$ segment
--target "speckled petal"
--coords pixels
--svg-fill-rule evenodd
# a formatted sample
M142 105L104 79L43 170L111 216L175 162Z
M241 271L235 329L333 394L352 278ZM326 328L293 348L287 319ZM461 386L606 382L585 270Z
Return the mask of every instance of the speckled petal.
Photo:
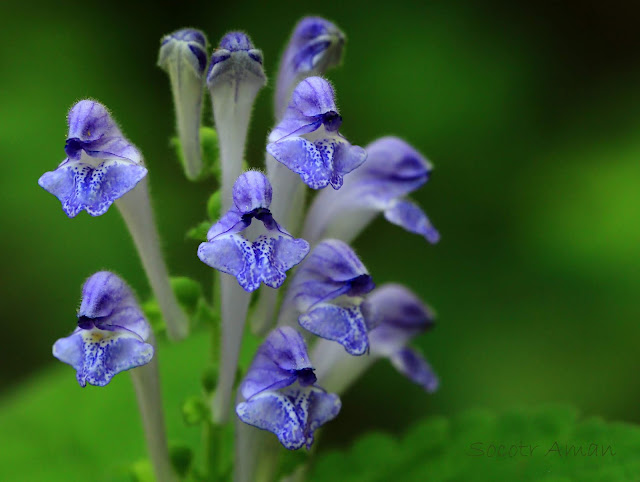
M114 201L133 189L147 174L147 169L139 165L124 161L111 160L102 162L98 167L94 168L81 162L71 161L64 163L54 171L45 173L38 181L41 187L55 196L61 201L64 212L71 218L76 216L80 211L85 210L92 216L99 216L105 213Z
M153 346L145 342L137 335L127 330L108 331L95 328L91 330L78 330L68 337L60 339L54 344L53 351L54 356L77 370L77 382L84 387L87 383L98 386L106 386L117 373L146 364L152 359L154 351Z
M236 408L236 413L243 422L261 429L270 431L276 435L283 446L290 450L296 450L305 445L309 448L313 441L313 432L322 425L336 417L340 411L341 403L338 396L334 394L329 394L316 387L311 386L304 388L297 388L289 387L279 391L264 391L241 403Z
M385 218L392 223L402 227L408 231L414 233L419 234L431 243L437 243L440 238L438 231L433 227L425 214L420 207L409 201L405 200L394 200L384 212Z
M291 137L278 142L267 144L267 150L274 158L294 172L299 174L303 182L313 189L321 189L327 186L333 178L333 161L334 143L329 140L324 140L315 142L311 142L299 137Z
M331 182L332 187L337 190L343 185L343 177L347 174L353 171L362 165L367 158L367 152L362 148L358 146L353 146L345 142L346 143L334 143L335 151L333 158L334 170L333 176Z
M431 393L436 391L439 385L439 380L428 363L420 353L411 348L405 348L393 354L390 358L392 365L401 373L420 386L426 391Z
M357 356L362 355L368 351L367 324L358 306L349 306L343 307L325 303L320 303L311 310L299 316L298 321L302 327L320 337L341 343L349 354Z
M240 285L248 292L255 291L259 286L260 282L256 277L252 269L257 263L256 256L251 243L239 234L225 234L217 237L207 242L201 243L198 249L198 256L202 262L222 272L236 277Z
M304 385L314 384L316 380L311 363L308 357L306 345L302 336L294 329L290 327L282 327L272 331L260 346L244 379L241 386L241 393L247 399L265 390L274 390L286 387L297 381Z

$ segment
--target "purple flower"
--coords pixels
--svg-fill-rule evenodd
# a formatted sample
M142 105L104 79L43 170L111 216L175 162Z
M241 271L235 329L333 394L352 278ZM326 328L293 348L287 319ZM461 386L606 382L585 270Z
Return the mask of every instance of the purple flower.
M282 119L269 136L267 150L275 159L299 175L305 184L314 189L321 189L330 184L335 189L342 187L344 175L351 172L363 163L367 156L365 150L358 146L353 146L337 132L343 120L337 110L334 99L334 92L331 86L326 80L319 77L309 77L298 84L293 93L291 101Z
M327 393L322 389L314 385L316 381L303 338L297 331L290 327L282 327L271 332L259 349L240 389L245 401L238 404L236 410L238 417L245 423L274 433L285 448L295 450L305 445L309 448L313 444L315 430L338 415L342 403L337 395Z
M207 235L207 241L199 245L198 256L204 263L225 273L235 276L243 289L249 292L256 290L262 282L273 288L281 286L286 277L285 272L300 262L308 254L309 246L305 240L295 238L276 222L269 211L272 195L271 185L264 175L256 171L246 171L236 181L233 188L233 200L235 205L215 224L210 229ZM260 235L252 242L240 234L251 225L253 219L260 221L266 230L266 234Z
M180 141L185 171L188 178L193 180L199 177L203 168L199 132L201 120L203 89L205 78L204 73L207 63L206 38L202 32L192 29L182 29L163 37L159 53L158 64L169 75L175 108L177 129Z
M363 264L348 245L338 240L323 240L312 252L299 269L293 279L285 300L284 310L292 310L299 313L298 322L304 328L320 337L335 341L343 345L347 352L353 355L363 355L369 348L367 332L375 325L375 314L364 300L364 296L374 288L374 283Z
M155 349L147 341L151 333L150 327L138 305L133 293L126 283L115 274L104 271L93 274L83 285L81 306L77 314L77 327L70 336L57 340L53 347L53 355L61 361L70 365L75 369L78 382L83 388L87 383L98 386L106 386L117 373L150 363Z
M436 391L439 381L428 363L418 351L408 346L409 341L417 335L431 328L434 322L434 313L426 306L408 289L398 284L386 284L373 291L367 299L376 314L376 318L379 324L369 333L369 338L372 355L386 357L398 371L429 392Z
M205 35L199 30L184 28L162 37L158 62L159 66L167 71L171 63L178 63L190 67L195 74L199 77L203 74L206 67L207 61L206 45L207 43Z
M83 209L93 216L103 215L113 202L135 187L147 175L147 169L143 166L141 154L123 135L105 107L96 101L82 100L75 104L70 111L68 117L69 130L65 147L67 157L56 169L41 176L38 182L41 187L53 194L61 201L64 212L70 217L74 217Z
M391 222L411 232L422 235L427 241L434 243L439 240L439 234L419 207L405 197L426 183L431 173L432 167L428 160L403 140L393 137L384 137L365 147L368 154L366 162L345 180L343 188L332 197L323 192L317 196L310 210L304 232L312 242L325 236L334 236L349 242L380 212Z
M345 38L344 34L332 23L320 17L306 17L299 21L294 30L281 61L278 74L275 102L275 110L279 115L286 108L291 92L295 85L306 77L316 75L322 75L330 68L338 65L341 59Z
M211 88L220 83L254 80L262 86L266 81L262 65L263 61L262 52L254 47L248 36L242 32L230 32L223 37L218 48L213 52L207 76L207 85Z

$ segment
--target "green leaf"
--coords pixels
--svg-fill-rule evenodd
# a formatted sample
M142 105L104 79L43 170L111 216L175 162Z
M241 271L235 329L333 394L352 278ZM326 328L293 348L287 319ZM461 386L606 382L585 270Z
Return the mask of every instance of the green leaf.
M219 154L219 146L217 133L214 128L206 127L200 127L200 137L203 160L207 171L213 174L213 175L219 182L221 177Z
M207 240L207 233L212 224L211 221L206 220L201 222L196 226L187 231L186 236L187 238L202 242Z
M0 481L93 481L131 481L131 465L147 456L138 407L129 374L125 372L117 375L106 387L79 387L75 379L75 370L53 359L49 367L0 399ZM169 440L178 440L196 449L194 464L201 464L201 427L187 427L182 420L181 409L185 394L201 392L200 375L208 363L209 333L193 333L179 343L171 343L159 339L157 353L161 375L164 410ZM223 459L221 463L229 464L229 460Z
M413 481L529 481L636 481L640 470L640 427L629 424L605 422L598 418L579 419L575 410L563 406L534 409L515 410L499 415L479 411L469 412L450 419L431 417L419 421L401 437L378 433L370 433L359 438L347 452L332 451L319 455L307 479L316 482L366 482L394 480Z

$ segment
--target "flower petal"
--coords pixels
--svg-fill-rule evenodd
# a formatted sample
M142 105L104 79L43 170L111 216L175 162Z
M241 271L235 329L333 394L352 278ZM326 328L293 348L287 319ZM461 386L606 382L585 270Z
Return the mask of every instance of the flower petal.
M367 324L358 306L351 306L343 307L326 303L320 303L310 311L299 316L298 321L302 327L320 337L338 342L345 347L346 351L352 355L359 356L367 352L368 348Z
M69 161L60 165L55 171L45 173L38 181L39 185L47 191L54 195L61 201L64 212L71 218L75 217L81 210L86 210L91 216L98 216L104 214L115 200L119 198L135 187L147 174L147 169L142 166L125 161L115 160L109 160L101 163L98 167L94 168L87 164L75 161Z
M108 331L96 329L90 330L78 330L69 337L58 340L53 346L53 354L60 360L73 366L77 371L77 379L79 384L84 387L87 383L97 386L106 386L116 374L148 363L153 358L154 348L132 332L126 330Z
M268 209L271 203L272 197L272 187L265 175L257 171L246 171L235 182L233 188L233 200L236 207L241 213L248 213L256 209L263 208Z
M313 384L316 380L311 363L308 357L306 345L302 336L294 329L290 327L282 327L272 331L260 346L244 379L241 386L241 393L247 399L258 393L268 389L273 390L283 388L292 384L297 380L303 385Z
M411 348L405 348L393 354L390 358L392 365L401 373L409 378L410 380L419 385L426 391L431 393L436 391L439 385L439 380L428 363L420 353Z
M392 223L402 227L410 232L422 235L428 241L433 244L438 242L440 238L438 231L433 227L425 214L420 207L409 201L405 200L394 200L384 212L385 218Z
M255 291L259 286L259 282L254 275L252 269L256 264L256 257L251 243L239 234L226 234L218 236L207 242L201 243L198 249L198 256L201 261L210 266L218 270L236 277L240 285L248 292Z
M310 75L320 75L330 68L338 64L341 58L344 44L344 34L333 24L325 19L318 17L306 17L299 21L294 30L284 54L279 68L276 91L276 112L280 113L286 107L289 95L297 80Z
M332 179L333 175L333 160L334 144L329 140L323 140L313 143L302 138L298 137L291 137L267 145L267 151L277 160L296 173L299 174L303 182L313 189L321 189L327 186Z
M276 435L283 446L290 450L296 450L305 445L309 448L313 441L313 432L322 425L336 417L340 411L341 405L339 397L334 394L329 394L316 387L309 387L297 389L289 387L280 391L264 391L237 405L236 410L237 415L243 422L261 429L270 431Z

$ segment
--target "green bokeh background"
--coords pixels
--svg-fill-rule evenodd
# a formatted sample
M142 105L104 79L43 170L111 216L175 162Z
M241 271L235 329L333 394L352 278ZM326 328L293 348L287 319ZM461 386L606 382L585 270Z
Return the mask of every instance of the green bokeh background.
M1 223L3 337L0 353L0 391L5 409L23 398L50 374L65 372L69 404L61 404L59 418L69 417L84 393L76 386L71 368L60 366L51 356L51 343L71 330L83 280L98 269L120 272L144 299L150 291L131 241L115 208L97 219L83 213L71 221L64 215L57 200L37 186L37 178L63 160L67 109L77 100L91 96L109 107L127 135L145 154L157 219L170 271L209 283L212 271L195 258L196 242L184 239L186 230L203 220L211 183L188 184L167 142L175 127L167 77L155 64L160 36L184 25L202 28L214 45L228 29L245 29L264 53L266 73L275 80L277 60L296 20L308 13L320 14L334 20L349 36L344 65L328 74L335 86L344 123L342 131L353 143L364 145L384 134L401 135L431 159L436 169L431 181L415 196L443 236L435 247L378 219L361 236L354 245L377 282L400 281L411 287L435 308L440 318L436 330L418 340L443 382L437 395L427 396L380 362L345 397L342 415L325 431L327 445L343 445L364 428L401 430L422 414L452 414L474 406L492 409L566 401L585 413L640 423L639 349L640 321L640 62L639 7L632 2L347 2L306 5L301 2L200 2L137 4L35 1L0 5L0 156L3 165ZM272 83L258 95L246 158L257 167L263 158L264 140L272 124ZM44 428L31 431L34 448L50 439Z

